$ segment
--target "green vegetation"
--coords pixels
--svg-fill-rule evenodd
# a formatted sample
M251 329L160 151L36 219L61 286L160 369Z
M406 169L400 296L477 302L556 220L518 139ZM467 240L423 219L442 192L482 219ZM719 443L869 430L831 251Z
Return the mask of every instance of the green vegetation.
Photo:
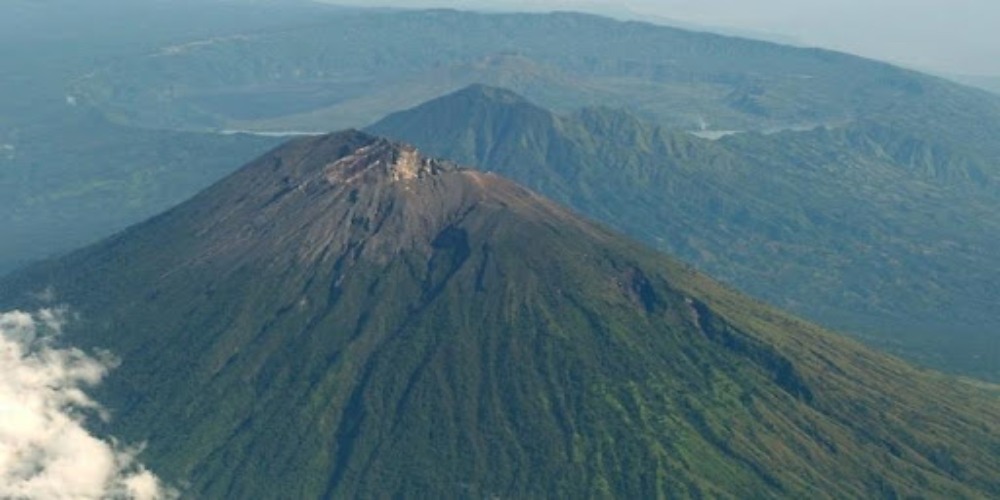
M996 133L1000 124L1000 98L890 65L824 50L800 48L573 13L491 15L454 11L316 11L310 23L159 47L139 57L121 58L78 81L73 90L116 119L148 126L325 131L371 123L384 115L478 82L509 88L545 106L564 111L590 104L627 108L661 124L692 129L741 130L843 122L864 117L911 113L942 133ZM995 138L988 145L997 152Z
M16 265L66 251L91 242L175 205L232 171L234 162L246 161L276 145L280 139L238 135L225 135L133 129L111 124L99 116L85 111L65 111L57 124L19 128L7 154L0 150L0 223L3 227L3 244L0 253L0 274L13 269Z
M396 166L407 152L361 133L349 133L290 142L176 208L99 244L14 273L0 281L0 307L33 307L32 292L49 287L82 318L65 334L84 348L108 348L123 360L97 394L115 417L101 426L127 442L148 442L142 461L193 496L213 498L393 497L790 497L909 497L988 498L1000 495L1000 400L983 389L921 371L748 299L651 250L594 225L502 178L429 161L410 171Z
M997 174L1000 161L1000 100L995 96L895 67L850 56L576 14L490 15L448 11L402 12L336 9L315 5L284 6L217 4L199 7L198 20L187 19L189 4L171 2L149 5L113 0L94 2L87 15L121 18L126 29L104 32L68 3L11 1L0 23L0 45L11 55L0 102L0 149L0 182L5 221L15 243L0 250L0 271L111 233L193 193L235 165L274 144L268 140L154 133L136 127L180 129L328 129L369 123L386 114L479 81L509 87L564 116L493 116L490 110L480 117L496 124L473 145L458 134L408 138L465 161L501 171L585 213L677 255L743 290L833 327L854 331L877 345L927 365L998 380L1000 363L993 310L997 295ZM678 132L704 128L711 134L740 129L781 134L740 134L709 145ZM482 125L456 111L433 117L450 126ZM644 121L605 109L576 112L587 104L622 108ZM625 173L607 176L609 166Z
M997 246L1000 159L1000 99L993 95L893 66L833 52L798 48L576 14L492 15L458 12L317 11L308 22L165 44L106 63L72 84L72 93L119 123L190 129L327 130L370 123L381 116L474 83L505 86L562 115L558 120L514 106L507 121L498 108L473 119L461 108L413 120L418 131L382 128L438 153L501 172L583 212L653 244L750 293L835 328L853 331L879 346L930 366L1000 380L999 323L994 315L1000 266L991 254ZM680 133L705 127L707 132L748 131L709 145ZM461 127L482 127L475 136L462 136ZM607 111L620 108L639 118Z
M136 57L162 46L210 36L227 36L247 30L263 30L305 22L313 16L314 8L237 5L224 2L137 2L129 0L91 0L85 4L71 0L7 0L0 5L0 50L3 67L0 76L0 224L3 228L0 247L0 275L21 264L90 243L175 205L279 142L275 139L155 131L113 124L72 92L76 81L121 58ZM189 14L196 7L198 16Z
M627 113L605 108L592 108L561 116L538 107L509 91L476 86L387 117L370 130L415 144L430 153L498 172L684 260L707 273L767 301L833 327L855 331L870 342L925 365L1000 381L1000 351L995 337L1000 328L995 312L1000 280L1000 217L994 208L1000 205L1000 166L974 150L950 143L948 139L867 120L838 127L764 134L744 132L713 141L646 123Z
M179 206L91 247L0 277L0 308L32 309L53 295L77 314L64 339L87 350L108 349L122 361L96 395L114 417L91 426L124 442L147 442L142 461L191 496L210 498L303 497L896 497L991 498L1000 496L1000 403L996 385L928 373L772 309L493 175L428 161L415 179L386 168L405 153L361 133L292 141ZM872 337L867 339L929 365L997 379L996 262L1000 99L933 78L855 57L580 15L484 15L446 11L385 12L200 2L194 18L185 2L88 1L86 16L74 2L9 0L0 21L5 70L0 77L0 212L5 229L0 269L110 233L179 201L275 143L274 139L204 133L205 129L327 129L361 124L476 82L509 87L562 114L558 115L504 91L478 87L383 121L378 127L436 152L507 174L567 205L671 252L768 301ZM710 132L750 130L712 143L686 133L704 127ZM375 147L364 161L334 164L363 145ZM97 18L115 18L122 30L102 30Z

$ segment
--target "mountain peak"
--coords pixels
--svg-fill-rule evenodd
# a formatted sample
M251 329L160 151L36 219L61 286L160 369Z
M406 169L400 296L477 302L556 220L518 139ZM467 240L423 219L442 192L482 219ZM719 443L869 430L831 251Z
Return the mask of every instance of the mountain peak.
M494 175L460 167L455 163L424 155L413 146L351 130L320 136L299 138L278 147L176 209L153 221L155 234L177 224L191 228L189 245L199 257L175 265L185 269L211 262L233 268L254 261L292 258L301 263L315 262L349 251L355 256L378 260L390 259L401 251L429 252L436 236L472 209L510 210L526 217L538 217L538 207L553 207L530 191Z
M461 96L476 99L484 99L508 104L523 103L528 103L528 100L522 96L508 89L478 83L470 85L451 94L452 97Z
M409 145L396 143L380 138L371 143L361 147L327 165L323 170L328 181L333 184L350 184L371 176L388 179L394 182L418 179L456 169L456 165L423 156L416 148Z
M352 131L292 140L178 207L99 244L0 280L0 308L21 307L37 289L54 289L86 322L65 332L82 348L107 349L122 360L98 400L117 417L106 425L129 442L147 442L147 462L172 484L189 484L191 495L212 498L279 497L482 496L537 497L803 497L822 486L830 497L996 497L999 492L997 401L926 374L746 299L658 254L611 233L500 177L422 157L414 148Z
M264 175L259 181L291 185L303 188L324 178L328 185L336 188L363 183L369 184L384 181L396 182L418 179L460 169L456 164L428 157L411 145L371 135L354 129L318 136L304 137L288 142L255 161L243 175Z

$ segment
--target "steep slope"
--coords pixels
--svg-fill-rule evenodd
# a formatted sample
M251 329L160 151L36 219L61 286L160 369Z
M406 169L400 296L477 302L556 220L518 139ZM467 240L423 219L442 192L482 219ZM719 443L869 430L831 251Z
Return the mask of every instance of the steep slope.
M209 498L440 497L867 497L932 496L970 498L1000 495L1000 405L994 396L909 367L742 297L650 250L615 235L500 177L425 158L414 149L356 132L290 141L186 203L104 242L0 280L0 307L32 308L43 288L71 306L80 318L65 339L88 349L109 349L123 360L97 396L115 418L102 426L128 442L148 441L143 462L191 495Z
M600 107L558 116L506 90L474 86L388 117L371 127L371 131L410 142L428 151L497 172L658 247L754 295L835 328L856 331L882 347L936 368L1000 380L1000 325L994 311L1000 292L1000 260L992 249L1000 247L1000 166L971 150L950 146L946 140L875 122L861 121L839 127L764 134L735 134L713 141L651 125L623 112Z

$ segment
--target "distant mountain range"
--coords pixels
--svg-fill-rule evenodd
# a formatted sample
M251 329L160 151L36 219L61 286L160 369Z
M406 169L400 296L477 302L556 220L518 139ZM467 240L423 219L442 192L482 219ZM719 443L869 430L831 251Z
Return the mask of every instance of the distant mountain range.
M967 75L956 75L950 77L954 80L971 86L978 87L1000 95L1000 76L989 76Z
M318 11L307 24L161 46L138 56L119 59L74 82L71 92L123 122L159 127L318 130L370 124L382 116L478 82L508 88L550 108L564 112L591 104L627 108L657 123L677 128L725 130L762 130L870 119L888 121L998 153L1000 97L894 66L830 51L795 47L573 13L533 14L487 14L451 11Z
M1000 214L1000 167L991 158L931 136L874 121L857 121L838 127L766 134L742 132L713 141L647 123L630 114L606 108L592 108L565 115L554 114L507 90L474 86L383 119L370 130L415 144L428 151L503 174L664 250L748 292L833 327L856 331L880 346L921 363L952 371L1000 380L1000 324L995 315L1000 289Z
M988 498L1000 495L1000 400L978 389L907 365L756 302L501 177L423 156L415 149L354 131L288 142L170 211L87 248L0 278L0 309L32 310L55 298L76 316L62 338L86 350L105 349L122 361L94 395L114 417L93 427L128 442L147 443L142 462L188 496L210 498L426 497L726 497L787 498L904 497Z

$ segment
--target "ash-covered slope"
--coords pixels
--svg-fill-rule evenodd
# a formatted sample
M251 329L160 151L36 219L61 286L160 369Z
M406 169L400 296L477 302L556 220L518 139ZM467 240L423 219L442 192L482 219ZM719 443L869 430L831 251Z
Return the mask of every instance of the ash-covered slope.
M106 425L126 442L148 442L143 462L192 496L208 498L411 497L874 497L920 496L983 497L1000 495L1000 431L997 400L871 351L760 305L575 215L502 178L423 157L416 151L356 131L288 142L182 205L96 246L11 275L0 282L0 307L32 307L32 292L49 288L81 317L66 339L87 348L108 348L123 360L98 395L115 417Z

